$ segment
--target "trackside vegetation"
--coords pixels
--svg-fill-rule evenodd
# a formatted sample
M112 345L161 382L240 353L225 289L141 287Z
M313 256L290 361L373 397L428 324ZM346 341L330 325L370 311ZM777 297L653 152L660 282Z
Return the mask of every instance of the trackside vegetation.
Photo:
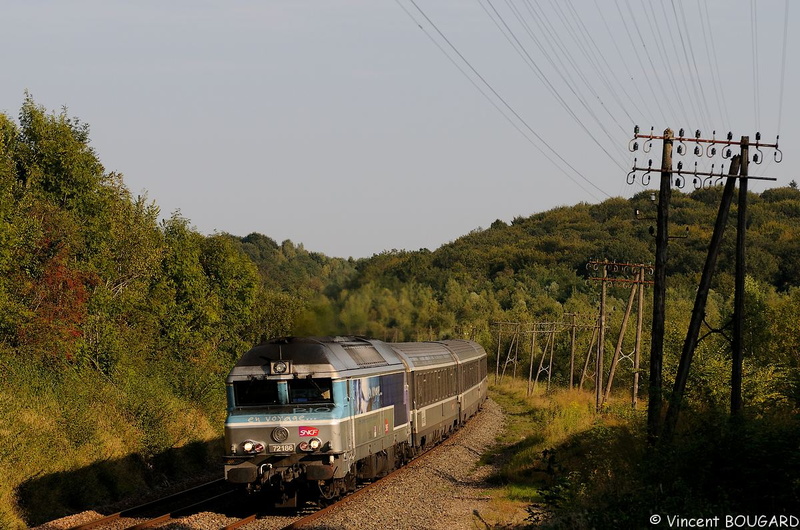
M633 210L652 211L649 193L563 207L506 222L499 220L433 250L388 250L365 259L327 257L289 241L277 242L263 233L201 235L179 211L164 215L152 200L129 192L122 174L105 169L91 145L89 126L64 111L50 113L26 95L17 117L0 116L0 528L24 528L85 509L105 507L178 484L203 473L216 473L225 411L224 378L239 354L266 338L288 335L363 335L390 341L472 337L490 352L490 366L509 352L509 336L499 339L492 322L566 322L568 313L595 320L599 288L585 265L590 258L635 263L651 263L655 244L646 222L635 220ZM672 445L648 448L642 438L640 413L632 411L626 397L633 374L629 363L619 365L612 402L599 416L593 412L590 380L581 391L563 391L569 384L569 339L566 332L555 337L551 393L541 384L532 399L524 397L526 385L508 375L493 393L509 413L502 457L508 460L494 480L505 488L504 499L530 509L528 524L595 527L644 527L649 513L714 514L736 507L742 512L798 513L797 416L800 399L800 191L794 182L750 195L748 206L744 414L734 423L726 416L730 374L729 345L722 333L708 334L697 349L677 437ZM717 188L674 192L670 229L689 237L670 242L664 372L667 393L673 380L719 198ZM709 329L724 329L733 310L734 211L705 313ZM625 286L608 287L606 352L614 350L629 291ZM540 359L545 340L533 352L522 350L516 375L527 374L531 358ZM585 357L592 334L584 330L577 334L577 357ZM645 328L642 367L647 367L650 335ZM646 401L646 373L641 374L640 408ZM634 333L627 333L623 349L631 351Z
M724 412L693 408L684 422L682 434L671 444L651 447L646 443L646 403L634 411L627 396L615 395L599 415L595 413L592 392L561 389L527 396L527 382L508 378L491 387L491 397L505 409L507 426L494 451L484 456L485 463L496 463L498 471L491 479L492 508L481 516L498 528L505 528L508 514L525 510L528 514L515 527L562 529L667 527L667 515L696 519L731 516L787 516L796 513L800 503L800 455L800 424L796 414L778 411L731 420ZM656 514L662 518L661 526L649 523Z

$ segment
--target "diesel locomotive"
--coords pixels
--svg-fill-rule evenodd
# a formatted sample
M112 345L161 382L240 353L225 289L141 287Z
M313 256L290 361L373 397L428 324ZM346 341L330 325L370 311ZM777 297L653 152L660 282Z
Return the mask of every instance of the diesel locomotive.
M298 506L298 499L311 499L326 504L355 489L356 482L382 476L448 436L477 412L487 397L487 354L479 344L467 340L391 343L357 337L293 337L270 340L249 350L239 360L226 379L228 405L223 462L226 481L244 486L250 492L263 492L278 507Z

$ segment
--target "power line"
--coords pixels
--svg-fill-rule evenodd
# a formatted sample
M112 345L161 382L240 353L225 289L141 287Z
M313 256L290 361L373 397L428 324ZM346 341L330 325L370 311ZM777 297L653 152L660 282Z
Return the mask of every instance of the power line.
M779 135L781 130L781 126L783 111L782 113L784 95L786 60L788 33L789 1L790 0L785 0L784 26L782 55L781 68L781 75L780 88L777 133Z
M657 48L664 70L672 88L672 95L676 98L678 107L682 110L683 116L680 116L688 123L690 123L686 110L681 98L681 92L678 87L675 77L670 70L667 55L668 46L665 42L661 29L662 24L659 24L652 2L648 0L641 0L644 13L650 27L651 34L655 34L658 39L658 44ZM678 117L679 112L675 112L675 116Z
M628 79L633 80L633 76L625 60L615 37L614 33L609 25L597 0L594 0L595 6L614 46L618 56L625 68ZM616 79L628 100L632 103L642 118L646 118L651 122L655 121L652 114L646 116L634 101L624 88L627 83L623 83ZM646 103L643 95L637 83L632 83L638 93L639 97L646 107ZM614 72L617 69L612 69L606 60L602 52L600 55L609 71Z
M691 87L698 105L699 111L697 115L706 129L711 123L704 111L706 106L706 101L698 75L696 76L692 75L692 64L695 64L695 71L697 71L696 66L696 61L694 61L694 54L689 37L688 32L685 40L683 34L681 22L678 17L678 13L674 0L670 0L676 24L680 38L681 45L686 63L688 72L688 83ZM701 105L701 93L703 93L702 101ZM700 87L700 91L698 91L698 84ZM687 40L689 45L687 50ZM690 52L692 59L690 62ZM686 24L684 16L684 25Z
M633 49L643 75L649 86L651 94L655 92L650 77L646 72L637 48L630 31L626 20L622 10L619 5L618 0L614 0L615 5L621 21L622 21L629 39L631 46ZM661 115L662 120L666 121L665 113L661 106L660 99L656 97L656 105Z
M618 159L611 155L607 149L602 145L583 122L575 113L555 88L544 73L531 56L490 0L485 0L489 5L517 46L512 46L518 52L524 61L562 106L594 142L609 158L613 162L622 170L624 170ZM596 122L600 128L608 137L613 142L614 139L596 115L576 92L570 83L566 83L569 89L582 105L589 114ZM479 4L483 4L478 0Z
M632 124L637 122L631 115L626 107L622 102L616 90L612 87L609 79L602 67L598 58L604 61L609 72L613 71L605 60L594 38L589 31L579 14L571 3L567 4L571 11L573 18L577 21L590 44L589 50L591 54L589 61L598 77L601 79L607 90L619 107L625 114ZM621 88L632 105L636 108L636 105L624 89L624 85L619 82ZM525 4L531 4L529 0Z
M685 53L685 44L684 47L684 62L678 59L676 63L681 72L681 78L682 84L685 88L685 92L688 98L692 116L695 121L700 121L700 113L697 106L696 96L692 98L692 84L689 80L691 76L688 64L688 54ZM673 19L669 17L666 6L666 2L658 2L661 8L663 20L668 30L670 42L674 42L680 39L683 45L682 35L676 37L673 28ZM677 17L674 21L677 26Z
M704 33L704 38L707 34L709 40L706 42L707 52L712 68L712 79L714 80L717 104L720 112L720 117L726 125L726 129L730 127L731 123L725 98L725 92L720 73L719 65L714 38L714 34L708 12L708 4L703 0L697 0L700 7L700 17L707 29ZM710 52L708 49L708 41L710 42Z
M689 47L690 54L692 61L692 66L694 70L694 78L699 89L702 100L701 111L703 119L705 119L705 126L709 128L713 120L711 120L707 110L710 106L704 90L704 85L701 80L691 37L691 32L687 31L686 37ZM684 8L682 2L679 6L683 26L688 27ZM673 9L676 7L673 1Z
M752 57L753 79L754 93L753 91L754 103L754 108L756 131L760 130L760 91L758 69L758 56L757 9L755 0L751 0L751 37Z
M631 15L638 38L642 48L645 52L645 56L650 66L654 78L658 78L658 71L654 64L646 42L641 32L629 0L625 0L627 8ZM663 99L670 108L671 114L676 114L672 105L672 103L664 86L662 83L655 83L660 90Z
M534 130L530 126L471 64L418 5L414 0L409 0L410 2L451 49L513 116L557 158L583 180L605 196L610 198L610 195L596 185L568 162ZM544 151L516 126L515 128L556 167L566 176L587 193L597 200L597 197L583 186L571 175L558 164ZM400 2L400 0L395 0L418 26L425 31L422 26ZM510 118L501 111L504 117L510 121ZM484 96L491 100L483 91L479 90ZM441 50L449 57L443 48L437 46ZM460 71L465 72L459 68Z

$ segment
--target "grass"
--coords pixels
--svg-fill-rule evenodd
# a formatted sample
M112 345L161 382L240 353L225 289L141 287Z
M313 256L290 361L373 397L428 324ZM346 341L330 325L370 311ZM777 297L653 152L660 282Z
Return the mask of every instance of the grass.
M491 385L490 395L505 411L505 428L483 462L495 464L497 471L484 492L493 498L479 516L494 528L644 528L651 513L681 514L687 517L732 514L800 514L800 421L795 410L774 411L762 410L733 422L723 412L687 407L674 443L649 449L644 438L645 410L632 411L627 396L612 400L599 415L594 411L594 393L559 389L526 396L527 382L505 378L501 385ZM176 396L157 375L121 374L114 384L90 370L53 370L27 363L1 362L0 367L0 505L0 528L21 528L167 486L216 463L223 419L207 412L212 408L224 412L224 403L205 407Z
M53 368L6 358L0 362L0 470L0 528L23 528L76 512L116 502L127 497L164 487L216 464L221 450L217 446L222 428L221 418L214 418L195 404L179 398L158 377L122 373L114 383L92 370ZM225 411L221 400L218 409Z
M499 472L490 480L496 487L491 505L485 516L496 528L523 527L549 516L554 501L563 487L564 471L579 455L565 448L576 437L599 428L637 421L638 417L623 400L612 402L602 416L595 413L594 393L577 390L558 390L548 393L539 388L534 396L527 396L527 381L505 378L500 385L490 385L490 395L504 410L506 423L494 449L483 456L483 463L495 463Z
M482 516L496 528L539 528L560 529L647 528L652 514L679 514L685 517L722 516L727 514L790 515L800 512L800 419L795 410L752 408L743 417L731 419L725 411L710 410L704 405L686 407L675 440L652 447L646 443L644 403L641 410L632 411L628 398L621 396L595 414L593 393L558 389L528 397L525 382L505 379L501 385L491 385L490 395L506 412L506 425L493 450L484 457L484 463L493 462L499 469L490 481L495 485L491 510Z

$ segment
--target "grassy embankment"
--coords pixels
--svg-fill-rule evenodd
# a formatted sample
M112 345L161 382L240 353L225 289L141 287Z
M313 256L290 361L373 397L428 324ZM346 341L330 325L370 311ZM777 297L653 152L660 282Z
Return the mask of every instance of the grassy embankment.
M629 398L621 396L610 403L600 415L594 413L594 393L562 390L526 397L526 382L507 379L491 388L491 397L502 406L506 415L506 427L495 450L484 458L499 464L499 470L491 480L497 486L487 493L493 497L490 510L481 514L486 521L500 528L528 526L540 528L652 528L650 516L662 516L661 527L666 527L666 516L707 517L748 514L773 516L788 515L800 512L800 423L796 414L783 411L751 413L732 421L725 411L687 410L683 416L681 428L672 443L649 448L645 439L645 403L636 412L631 409ZM520 513L526 510L528 519L523 523Z
M88 369L66 370L7 360L0 365L0 528L23 528L87 509L146 494L203 472L218 461L223 418L213 416L208 410L225 411L224 402L213 406L187 402L171 394L169 386L152 375L122 374L113 382Z

